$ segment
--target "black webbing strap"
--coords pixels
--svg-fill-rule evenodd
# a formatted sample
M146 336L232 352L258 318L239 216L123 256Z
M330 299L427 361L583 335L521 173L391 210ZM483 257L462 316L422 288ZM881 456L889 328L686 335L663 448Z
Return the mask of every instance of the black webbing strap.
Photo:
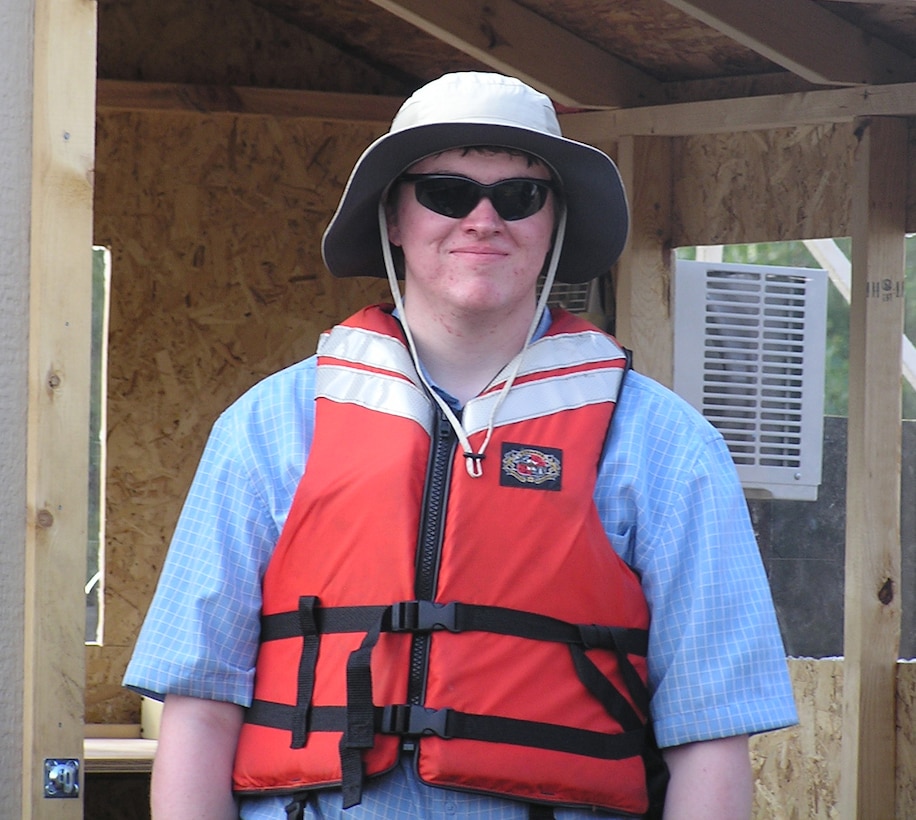
M346 725L339 744L342 776L342 806L345 810L360 803L361 798L363 775L362 751L374 746L375 724L375 708L373 704L371 669L371 654L381 634L381 617L366 634L359 648L351 653L348 659L346 673L347 698Z
M304 812L309 800L310 796L308 792L299 792L293 796L291 802L285 806L285 811L287 816L287 820L303 820L304 816Z
M569 648L578 677L583 684L602 704L608 714L619 722L624 729L631 729L645 724L648 715L649 699L647 687L630 661L627 648L618 644L619 629L597 626L581 626L582 644L570 644ZM630 704L617 688L613 686L584 651L598 646L613 651L616 657L620 674L636 708L645 718L636 713Z
M313 596L302 596L299 601L298 620L299 633L304 637L298 672L296 710L293 722L290 748L299 749L305 746L309 729L309 717L315 681L315 669L317 662L319 647L319 638L315 615L318 599Z
M324 607L320 606L315 609L315 621L318 634L330 633L367 632L390 607L383 606ZM290 611L261 616L260 641L264 642L297 637L301 634L298 610Z
M399 602L385 606L317 607L315 617L318 633L367 632L379 623L382 632L410 632L417 633L444 630L455 632L480 631L545 641L584 645L588 648L605 648L633 655L646 656L648 640L647 630L593 625L574 624L544 615L501 607L415 600ZM261 642L296 637L301 634L298 611L261 616Z
M602 705L607 713L619 723L624 730L633 730L641 727L645 722L620 692L605 676L580 646L570 645L570 650L573 662L577 675L584 686Z
M478 715L446 709L431 709L416 705L401 704L385 707L373 707L373 727L376 732L411 737L436 736L444 738L458 738L533 747L581 755L599 759L618 760L640 755L644 746L645 728L639 728L619 734L609 734L559 725L496 716ZM256 700L247 711L246 722L276 729L288 729L294 712L293 706ZM313 731L346 732L348 724L347 708L340 706L313 706L310 724Z
M439 710L446 712L446 733L443 737L467 739L525 746L613 760L629 758L641 754L645 731L641 728L619 734L609 734L560 725L495 716L478 715L448 710ZM423 709L411 705L409 709Z
M646 782L649 800L649 808L644 816L644 820L663 820L665 802L670 775L662 753L657 743L651 723L646 726L646 739L643 757L646 774Z
M245 722L255 725L281 730L290 731L295 713L295 707L277 702L254 700L245 712ZM314 732L343 732L346 727L346 706L313 706L310 715L310 729Z
M529 804L528 816L529 820L555 820L555 816L552 807L544 804Z

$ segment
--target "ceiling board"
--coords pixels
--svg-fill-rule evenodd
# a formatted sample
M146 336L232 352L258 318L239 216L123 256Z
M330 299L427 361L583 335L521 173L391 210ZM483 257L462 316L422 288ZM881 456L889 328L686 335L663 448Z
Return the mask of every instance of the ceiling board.
M814 83L844 85L882 83L912 79L914 60L890 45L867 35L859 28L811 0L772 0L762 3L757 0L666 0L674 7L682 10L798 75Z
M846 0L821 0L820 5L851 23L868 35L879 39L912 56L916 56L916 3L911 0L895 0L891 2L882 2L882 0L870 0L866 2Z
M578 0L520 0L521 4L577 35L664 82L692 80L770 73L781 70L777 65L705 24L660 0L618 0L614 2L592 2Z
M659 101L662 97L660 85L646 74L557 24L511 0L472 0L459 4L444 4L437 0L372 0L376 5L409 22L429 34L480 60L494 70L513 74L538 87L565 106L622 107Z
M332 44L345 53L363 60L404 83L406 90L410 91L445 72L467 70L488 70L486 65L381 8L368 0L336 0L329 2L306 0L249 0L253 4Z
M99 78L108 79L403 96L442 73L460 70L502 70L522 76L568 107L639 107L666 102L726 99L810 90L815 85L803 76L845 82L851 77L832 72L893 47L904 64L916 57L916 2L850 2L838 0L691 0L694 7L744 10L724 32L684 11L689 0L471 0L462 3L424 0L206 0L187 6L176 0L99 0ZM807 35L796 32L784 44L761 23L772 9L800 25L825 14L838 32L828 57L807 55ZM724 12L711 21L722 27ZM883 75L870 78L881 83L891 81Z

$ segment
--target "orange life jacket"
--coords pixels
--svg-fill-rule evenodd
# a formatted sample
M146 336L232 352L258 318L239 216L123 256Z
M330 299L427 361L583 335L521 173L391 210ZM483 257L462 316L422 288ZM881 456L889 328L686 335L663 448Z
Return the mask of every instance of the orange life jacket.
M633 814L646 812L648 798L643 760L647 709L645 657L649 616L639 580L612 549L592 500L598 466L627 359L613 339L564 311L555 312L549 333L531 345L499 415L479 478L467 474L451 428L423 388L390 308L368 308L324 336L319 347L315 432L305 471L263 582L263 615L253 703L242 729L233 772L237 793L283 793L342 786L345 807L359 802L362 779L391 770L407 741L415 746L419 778L430 784L540 803L592 807ZM461 422L476 448L485 432L500 381L465 406Z

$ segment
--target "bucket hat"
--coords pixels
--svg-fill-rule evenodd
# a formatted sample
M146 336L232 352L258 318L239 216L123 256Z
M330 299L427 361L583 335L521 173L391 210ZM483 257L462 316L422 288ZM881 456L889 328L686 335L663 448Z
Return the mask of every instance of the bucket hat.
M512 77L486 72L449 73L423 86L405 101L391 123L390 130L367 148L354 166L338 207L324 235L321 250L328 269L336 277L386 276L378 218L378 203L391 182L414 163L427 156L451 149L472 146L503 147L527 152L546 162L560 179L567 213L566 234L556 272L557 281L580 284L608 271L624 249L629 223L626 197L617 167L607 155L592 146L562 137L554 107L547 96Z

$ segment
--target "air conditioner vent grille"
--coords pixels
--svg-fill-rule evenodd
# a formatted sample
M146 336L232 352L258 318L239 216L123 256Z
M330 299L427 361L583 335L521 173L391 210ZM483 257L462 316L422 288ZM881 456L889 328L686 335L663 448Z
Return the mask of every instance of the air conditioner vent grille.
M826 276L825 271L706 263L678 262L676 277L675 324L675 389L687 398L720 430L747 488L763 488L767 494L780 496L777 486L781 480L797 486L801 473L809 473L819 484L823 394L823 368L826 298ZM815 435L816 470L809 470L811 439Z
M590 302L592 293L591 283L582 283L578 284L555 282L548 300L548 305L555 307L561 307L573 313L585 313L592 309Z

